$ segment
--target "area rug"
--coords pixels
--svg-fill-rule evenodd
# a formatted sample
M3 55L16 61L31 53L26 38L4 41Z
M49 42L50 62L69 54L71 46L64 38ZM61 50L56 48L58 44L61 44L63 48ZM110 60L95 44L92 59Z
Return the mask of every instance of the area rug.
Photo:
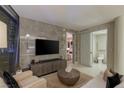
M77 83L73 86L68 86L64 84L58 79L57 74L58 73L53 73L45 76L43 76L47 81L47 87L50 88L79 88L84 85L90 80L92 79L92 77L83 73L80 73L80 78Z

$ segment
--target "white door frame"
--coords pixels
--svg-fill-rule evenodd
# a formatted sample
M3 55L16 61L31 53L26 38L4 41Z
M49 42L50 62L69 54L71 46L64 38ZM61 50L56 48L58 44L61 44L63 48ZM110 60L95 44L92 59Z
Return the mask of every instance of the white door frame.
M90 33L102 30L107 29L107 40L106 45L107 43L108 44L108 29L106 26L101 28L95 29L91 29L84 31L81 32L81 34L88 33ZM109 46L107 45L106 51L107 51L106 54L106 61L108 64L107 60L107 57L108 49L107 49L108 47ZM80 52L81 50L81 44L80 46ZM80 58L80 64L81 62L81 57ZM81 39L80 37L80 41L83 41ZM92 54L92 58L93 60L93 56ZM81 55L81 51L80 54ZM107 64L106 63L106 65L107 65Z

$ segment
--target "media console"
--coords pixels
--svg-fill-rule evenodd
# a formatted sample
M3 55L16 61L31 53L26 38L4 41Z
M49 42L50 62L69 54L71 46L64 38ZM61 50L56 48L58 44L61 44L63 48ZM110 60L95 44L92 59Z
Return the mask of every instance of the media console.
M51 59L53 60L48 60L36 62L35 64L31 64L31 70L32 70L34 75L38 76L42 76L50 73L58 71L60 69L65 69L67 65L67 64L66 60L60 59Z

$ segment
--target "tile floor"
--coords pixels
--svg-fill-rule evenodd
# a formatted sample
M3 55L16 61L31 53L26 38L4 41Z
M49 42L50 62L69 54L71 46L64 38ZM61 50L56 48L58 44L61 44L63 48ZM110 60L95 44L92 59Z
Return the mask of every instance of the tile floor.
M70 65L74 68L78 70L83 73L87 74L94 77L100 73L100 72L105 70L107 68L106 64L100 63L93 63L92 67L85 66L80 64L73 64L69 62Z

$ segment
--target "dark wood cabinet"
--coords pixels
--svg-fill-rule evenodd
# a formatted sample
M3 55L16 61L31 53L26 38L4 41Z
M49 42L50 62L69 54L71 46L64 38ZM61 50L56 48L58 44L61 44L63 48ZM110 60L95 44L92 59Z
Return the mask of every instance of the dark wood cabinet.
M34 64L31 65L31 69L34 75L39 76L45 75L50 73L58 71L60 69L65 69L67 65L67 64L66 60L60 59L53 59L55 60L50 60L40 61L40 63Z

